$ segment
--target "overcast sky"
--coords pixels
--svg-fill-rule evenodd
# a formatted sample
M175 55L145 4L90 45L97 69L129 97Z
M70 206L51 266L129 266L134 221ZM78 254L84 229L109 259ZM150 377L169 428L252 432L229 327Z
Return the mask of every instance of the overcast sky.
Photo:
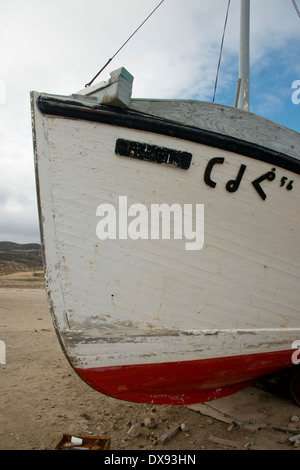
M31 90L68 95L83 88L140 24L160 1L154 0L0 0L0 45L1 49L0 78L0 241L7 240L22 243L40 242L38 224L34 174L29 93ZM212 101L221 41L228 0L166 0L113 61L97 81L107 80L111 71L123 66L134 76L133 97L198 99ZM251 0L251 91L250 98L251 112L259 114L300 132L300 105L292 103L292 83L300 78L300 20L291 0ZM238 76L239 24L239 0L231 0L217 91L216 102L232 105Z

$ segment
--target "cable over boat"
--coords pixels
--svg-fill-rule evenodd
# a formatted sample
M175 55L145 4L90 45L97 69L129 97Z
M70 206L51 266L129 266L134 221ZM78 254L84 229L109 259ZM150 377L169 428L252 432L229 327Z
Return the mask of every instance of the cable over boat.
M90 86L68 97L31 92L33 137L37 193L47 292L54 328L67 359L82 379L99 392L124 400L147 403L181 405L213 400L233 393L253 383L258 377L295 366L300 337L299 318L299 229L300 219L299 182L300 166L299 156L300 134L248 111L249 78L246 72L248 59L243 56L236 107L198 101L177 100L133 99L131 95L133 78L125 68L114 71L107 82ZM243 32L247 27L249 2L242 1ZM247 34L242 41L244 49Z

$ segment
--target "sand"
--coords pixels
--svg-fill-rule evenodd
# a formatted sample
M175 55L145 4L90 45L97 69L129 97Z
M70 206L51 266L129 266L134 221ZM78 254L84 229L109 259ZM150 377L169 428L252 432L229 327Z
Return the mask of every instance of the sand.
M0 450L53 450L64 433L107 436L111 438L111 450L186 450L193 451L200 450L241 448L250 442L253 449L280 450L296 448L286 440L293 435L275 430L274 427L300 426L300 422L291 423L292 416L300 417L300 408L288 397L283 397L268 393L256 397L257 389L253 388L246 391L254 400L254 414L250 407L250 401L243 405L243 412L255 418L255 410L259 414L259 422L263 424L262 429L255 425L255 419L252 420L253 429L229 424L208 416L186 406L157 406L120 401L103 395L93 390L80 379L70 366L61 349L53 328L46 297L42 275L35 272L0 277L0 340L4 342L6 347L6 364L0 364ZM155 428L141 427L141 435L130 438L127 433L131 425L144 423L144 418L155 418ZM184 431L180 430L166 443L157 445L157 438L175 424L184 424ZM233 400L231 409L231 415L240 412ZM244 392L239 392L234 399L245 398Z

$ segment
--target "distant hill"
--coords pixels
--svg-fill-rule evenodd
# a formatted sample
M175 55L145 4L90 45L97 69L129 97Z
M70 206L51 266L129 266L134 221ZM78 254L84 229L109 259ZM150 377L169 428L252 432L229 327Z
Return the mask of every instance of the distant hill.
M14 272L33 270L41 269L43 265L42 260L41 245L37 243L33 243L21 244L16 243L7 241L2 241L0 244L0 275L13 273Z

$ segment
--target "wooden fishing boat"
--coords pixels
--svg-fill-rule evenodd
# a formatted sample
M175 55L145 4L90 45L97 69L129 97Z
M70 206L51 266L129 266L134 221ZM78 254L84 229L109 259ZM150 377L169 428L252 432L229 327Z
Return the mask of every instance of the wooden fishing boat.
M31 92L37 190L47 292L55 330L68 360L80 377L99 392L124 400L161 404L185 404L211 400L236 392L261 376L294 366L295 341L300 340L299 315L299 214L300 134L242 109L210 103L178 100L148 100L131 98L132 77L124 68L112 73L109 81L67 97Z

